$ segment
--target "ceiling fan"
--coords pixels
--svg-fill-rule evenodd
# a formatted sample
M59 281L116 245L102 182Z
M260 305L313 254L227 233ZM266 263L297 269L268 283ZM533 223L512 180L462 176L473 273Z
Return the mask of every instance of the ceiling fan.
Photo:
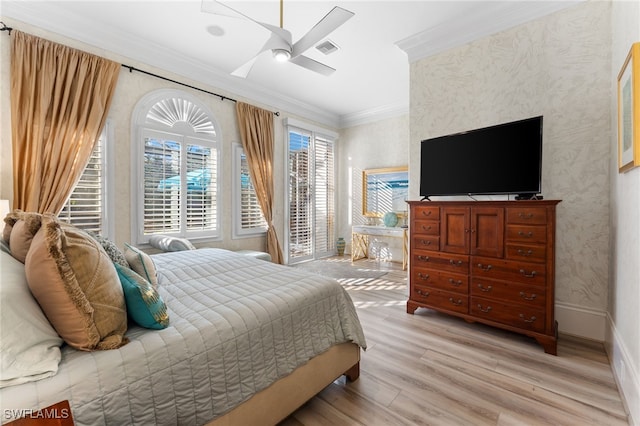
M230 11L254 22L270 31L271 36L253 58L235 70L231 74L239 77L246 78L257 59L265 52L271 51L275 60L283 62L288 61L302 67L326 76L333 73L335 69L312 59L302 54L343 24L354 15L354 13L336 6L300 39L293 44L291 32L283 28L283 0L280 0L280 27L257 21L221 2L213 0L202 0L202 10L206 12L228 16ZM221 9L217 6L222 6L228 10Z

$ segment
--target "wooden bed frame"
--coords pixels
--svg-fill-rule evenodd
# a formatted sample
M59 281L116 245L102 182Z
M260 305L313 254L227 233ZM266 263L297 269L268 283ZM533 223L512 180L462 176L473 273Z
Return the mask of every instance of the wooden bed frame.
M346 376L349 381L355 381L359 376L360 347L352 343L342 343L317 356L285 377L279 380L230 411L206 424L210 426L259 425L274 425L283 420L298 408L342 375Z

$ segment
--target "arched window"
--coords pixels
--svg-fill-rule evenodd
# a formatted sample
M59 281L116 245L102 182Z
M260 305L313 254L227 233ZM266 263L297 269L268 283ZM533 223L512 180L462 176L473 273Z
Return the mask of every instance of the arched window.
M148 242L149 236L156 234L172 235L190 238L216 238L220 237L219 192L219 176L220 146L219 129L210 111L193 96L179 90L159 90L148 95L139 102L134 111L134 147L132 172L135 218L133 227L138 243Z

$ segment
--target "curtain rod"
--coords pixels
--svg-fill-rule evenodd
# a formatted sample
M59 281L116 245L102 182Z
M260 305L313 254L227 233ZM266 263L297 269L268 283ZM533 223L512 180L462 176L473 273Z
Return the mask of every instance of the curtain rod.
M0 31L8 31L9 36L10 34L13 29L12 27L8 27L4 22L0 21L0 25L2 25L2 27L0 27Z
M199 91L218 97L222 101L227 100L236 103L238 100L222 95L200 88L172 79L153 73L136 68L128 65L122 64L121 66L128 69L130 73L131 72L135 71L157 78L180 85ZM280 116L280 112L274 112L274 115Z
M127 68L131 72L135 71L157 78L193 89L199 91L218 97L222 101L227 100L236 103L238 100L222 95L203 89L184 83L153 73L139 69L129 65L121 64L122 67ZM13 28L7 26L4 22L0 21L0 32L5 31L10 35ZM280 116L280 112L274 112L274 115Z

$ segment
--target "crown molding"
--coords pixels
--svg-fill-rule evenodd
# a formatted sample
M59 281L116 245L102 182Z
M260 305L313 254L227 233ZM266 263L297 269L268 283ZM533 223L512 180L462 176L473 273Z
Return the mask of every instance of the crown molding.
M340 118L340 129L348 128L370 123L377 121L409 114L409 105L404 103L394 104L386 105L355 113L342 115Z
M579 3L586 0L569 0L561 1L512 2L507 4L508 10L503 9L498 12L490 7L484 8L481 12L460 17L445 24L438 25L399 41L395 43L400 49L406 52L410 63L417 61L455 47L461 46L476 40L514 27Z

